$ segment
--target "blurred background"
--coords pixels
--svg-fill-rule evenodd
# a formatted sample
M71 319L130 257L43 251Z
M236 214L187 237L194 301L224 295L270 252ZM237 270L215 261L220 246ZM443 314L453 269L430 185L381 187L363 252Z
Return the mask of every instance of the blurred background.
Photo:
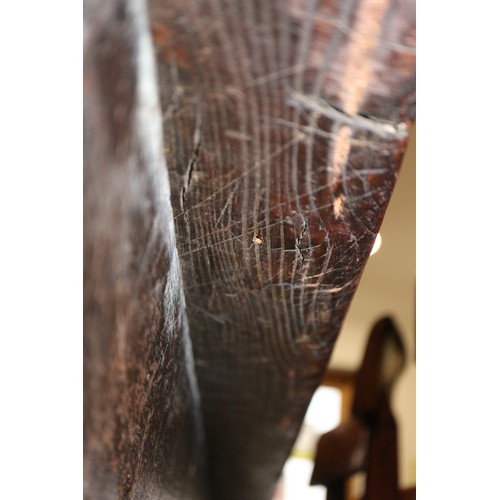
M370 331L375 322L382 317L389 316L393 319L404 341L407 356L406 365L392 392L391 405L398 427L399 487L404 489L416 486L416 314L415 305L416 271L416 126L413 126L403 164L376 243L366 266L358 289L351 304L331 358L327 375L312 400L293 450L285 466L273 500L325 500L326 488L322 486L308 486L314 464L316 444L320 435L331 430L349 417L353 388L353 376L361 363ZM364 475L360 472L348 483L347 496L349 500L359 499L364 489Z

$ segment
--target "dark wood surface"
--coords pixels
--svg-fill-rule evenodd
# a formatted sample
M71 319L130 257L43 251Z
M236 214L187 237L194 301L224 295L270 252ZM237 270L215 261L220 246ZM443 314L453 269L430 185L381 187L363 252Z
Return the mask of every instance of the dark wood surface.
M150 0L150 14L159 78L165 150L190 333L192 338L209 452L209 471L217 499L269 499L298 431L311 396L322 379L337 335L362 273L394 187L414 113L415 87L415 7L412 0L276 0Z
M414 6L411 0L268 1L260 0L150 0L150 27L142 0L85 1L84 8L84 496L89 499L130 498L206 499L212 490L214 499L269 499L313 393L323 377L330 354L390 199L414 114L415 59ZM153 33L159 89L154 86L157 76L148 29Z
M85 3L84 86L84 481L84 499L207 499L206 462L202 424L175 240L173 216L169 199L169 187L161 140L161 119L154 76L154 61L145 11L139 1L94 1Z

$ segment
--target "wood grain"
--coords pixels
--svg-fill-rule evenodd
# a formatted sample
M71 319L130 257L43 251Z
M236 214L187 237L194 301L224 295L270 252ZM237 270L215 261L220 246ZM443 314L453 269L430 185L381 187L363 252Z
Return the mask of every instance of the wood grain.
M414 113L415 89L415 7L411 0L150 0L150 19L158 66L166 159L172 191L172 202L190 333L192 339L209 452L210 473L217 499L269 499L295 438L310 399L323 376L337 335L362 273L394 187Z
M84 498L89 499L208 499L204 437L186 317L167 176L162 149L161 122L152 48L144 5L136 0L85 3L84 60L84 457Z

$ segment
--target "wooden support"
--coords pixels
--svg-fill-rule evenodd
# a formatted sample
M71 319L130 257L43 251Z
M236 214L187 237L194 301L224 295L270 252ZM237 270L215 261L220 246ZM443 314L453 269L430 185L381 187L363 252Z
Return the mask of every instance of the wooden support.
M87 0L85 7L84 89L85 121L84 222L85 498L209 498L209 487L217 500L269 499L296 436L311 397L322 379L334 344L389 202L414 116L415 61L414 4L406 0L149 0L149 20L142 0ZM192 340L201 404L201 412L190 347ZM154 43L156 69L148 31L150 27Z
M186 319L167 178L161 141L161 119L154 76L154 63L145 10L138 1L95 2L86 3L84 59L84 351L84 498L89 500L124 499L208 499L204 441L198 395Z
M190 332L193 343L210 459L210 473L217 499L269 499L298 431L311 396L321 380L346 311L356 289L394 187L414 113L415 33L413 0L168 0L150 0L150 16L158 67L166 158L172 190L172 201Z

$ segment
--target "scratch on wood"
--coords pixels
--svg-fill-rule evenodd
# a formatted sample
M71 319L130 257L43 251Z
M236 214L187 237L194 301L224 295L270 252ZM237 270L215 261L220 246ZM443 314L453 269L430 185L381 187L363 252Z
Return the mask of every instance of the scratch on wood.
M227 130L225 133L226 137L237 140L249 142L251 138L248 134L243 133L236 130Z
M218 228L217 227L221 221L225 213L232 201L232 199L235 193L239 186L235 186L228 197L228 198L221 212L221 213L214 226L214 228Z
M199 107L197 112L195 128L193 136L193 151L192 155L185 172L184 179L184 184L182 188L181 195L181 207L183 212L186 202L186 195L191 183L194 168L198 161L199 156L201 147L201 137L202 115Z
M301 232L298 236L296 240L296 245L295 243L296 248L300 255L302 260L303 263L305 259L301 248L300 247L301 242L306 231L308 227L308 225L305 219L303 217L303 226Z
M311 95L302 94L292 90L288 102L291 106L305 109L319 114L328 118L339 124L344 124L373 133L384 139L405 139L408 134L408 126L403 122L396 124L360 115L350 115L341 110L336 108L322 99Z

